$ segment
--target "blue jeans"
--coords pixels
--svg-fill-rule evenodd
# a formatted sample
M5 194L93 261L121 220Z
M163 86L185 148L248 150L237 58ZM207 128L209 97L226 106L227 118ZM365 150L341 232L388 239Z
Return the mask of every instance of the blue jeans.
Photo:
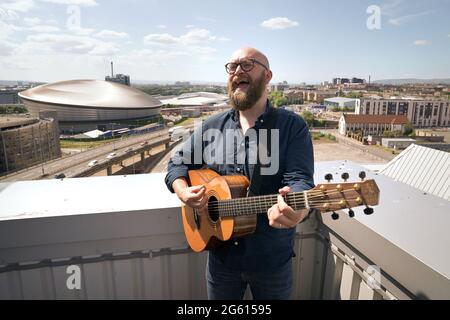
M208 299L213 300L242 300L248 284L254 300L285 300L289 299L292 291L293 274L292 263L292 259L289 259L287 263L275 271L269 272L242 272L229 269L216 259L212 259L208 256L206 271L207 291Z

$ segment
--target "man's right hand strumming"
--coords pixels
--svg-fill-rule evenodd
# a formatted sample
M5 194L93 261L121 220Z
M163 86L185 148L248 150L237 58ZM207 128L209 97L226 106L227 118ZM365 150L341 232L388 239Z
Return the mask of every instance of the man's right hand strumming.
M173 182L172 186L174 190L178 197L185 205L195 209L202 209L206 205L207 199L205 195L206 188L202 185L189 187L187 181L183 178L178 178Z

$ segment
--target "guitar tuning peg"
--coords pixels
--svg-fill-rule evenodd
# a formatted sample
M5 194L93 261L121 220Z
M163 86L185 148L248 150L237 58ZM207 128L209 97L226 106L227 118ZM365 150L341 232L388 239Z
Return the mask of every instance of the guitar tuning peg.
M333 181L333 175L330 173L329 173L325 175L325 181L326 179L329 183L332 179Z
M341 177L344 181L345 183L349 177L349 174L345 172L346 173L342 173Z
M359 174L359 178L361 178L361 181L365 181L364 180L366 176L366 175L365 171L361 171Z
M354 211L351 209L349 209L348 214L350 218L353 218L355 215Z
M371 215L374 211L374 209L367 206L366 207L363 211L366 215Z
M333 220L338 220L339 218L339 214L335 212L333 212L331 216Z

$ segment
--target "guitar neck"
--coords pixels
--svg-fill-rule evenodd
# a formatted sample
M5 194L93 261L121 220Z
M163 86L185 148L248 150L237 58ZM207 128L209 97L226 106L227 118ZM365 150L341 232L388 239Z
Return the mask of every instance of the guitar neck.
M295 210L315 208L322 212L326 212L361 206L373 205L377 205L379 201L379 190L374 180L370 179L362 182L352 182L336 184L319 184L313 189L301 192L293 192L288 194L284 197L284 201ZM256 196L254 197L220 200L215 203L210 203L210 209L214 211L223 217L232 217L248 215L252 215L260 213L266 213L269 208L276 204L278 195L274 195Z
M223 217L232 217L248 215L252 215L260 213L266 213L269 208L276 204L278 195L266 195L264 196L256 196L252 197L222 200L218 201L219 215ZM290 193L284 197L285 202L295 210L305 209L310 207L310 201L308 198L308 191L303 192L294 192Z

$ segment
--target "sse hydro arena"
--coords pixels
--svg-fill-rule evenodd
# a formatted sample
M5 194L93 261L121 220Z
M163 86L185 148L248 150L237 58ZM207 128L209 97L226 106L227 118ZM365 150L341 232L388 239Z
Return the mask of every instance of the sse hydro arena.
M114 82L97 80L69 80L39 86L20 92L19 96L32 116L37 116L41 110L51 110L56 111L61 131L66 132L80 132L97 129L102 130L112 130L122 127L132 127L144 124L141 120L147 120L147 123L160 119L160 110L162 105L160 101L141 91L132 87Z

